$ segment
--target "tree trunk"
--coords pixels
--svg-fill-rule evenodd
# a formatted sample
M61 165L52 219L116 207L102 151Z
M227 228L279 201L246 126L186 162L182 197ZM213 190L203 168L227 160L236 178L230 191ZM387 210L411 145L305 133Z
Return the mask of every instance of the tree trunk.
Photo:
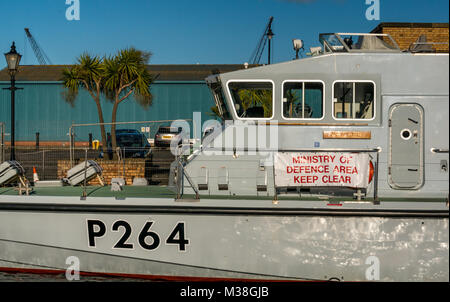
M100 102L100 99L95 99L95 100L97 107L98 114L100 126L101 131L102 145L103 152L107 152L107 144L106 133L104 123L104 119Z

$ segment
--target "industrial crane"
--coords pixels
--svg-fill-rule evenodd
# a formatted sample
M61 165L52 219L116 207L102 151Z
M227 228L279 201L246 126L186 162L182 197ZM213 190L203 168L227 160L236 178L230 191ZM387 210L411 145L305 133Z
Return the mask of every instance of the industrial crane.
M271 27L273 21L273 17L271 16L267 25L266 26L262 36L261 37L249 61L253 64L259 64L261 57L266 45L266 44L268 40L268 64L270 64L271 60L271 47L272 49L271 41L274 34Z
M40 65L52 65L51 61L45 53L39 46L31 34L29 30L29 28L25 28L24 30L34 52L38 60Z

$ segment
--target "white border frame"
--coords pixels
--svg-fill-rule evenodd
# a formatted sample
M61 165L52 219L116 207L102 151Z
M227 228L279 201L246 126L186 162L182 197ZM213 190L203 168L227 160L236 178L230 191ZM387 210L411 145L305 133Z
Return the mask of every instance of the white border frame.
M333 119L339 121L372 121L376 119L377 113L377 107L378 103L377 94L377 88L376 83L372 80L352 80L348 79L350 80L337 80L333 81L331 88L331 92L332 98L331 97L332 111L331 109ZM357 118L356 119L352 118L338 118L334 116L334 87L335 83L372 83L374 86L374 95L373 116L371 119L367 119ZM355 93L353 91L353 97L355 97ZM354 106L354 102L353 100L352 106Z
M256 80L254 79L234 79L236 80L231 79L226 82L227 92L229 98L232 102L231 106L232 104L233 111L238 121L239 120L270 120L274 118L275 114L275 84L273 80L265 79ZM264 82L271 83L272 85L272 116L268 118L243 118L239 117L235 108L235 104L229 88L229 83L231 83L232 82L254 82L252 83L260 82Z
M308 120L317 121L322 120L325 118L326 114L326 108L325 104L326 96L325 98L326 92L326 86L324 81L320 80L310 80L304 79L298 80L299 79L295 80L284 80L281 84L281 117L285 120L290 120L303 121ZM322 83L323 92L322 105L322 117L320 118L289 118L284 116L283 109L283 103L284 85L286 82L295 83Z

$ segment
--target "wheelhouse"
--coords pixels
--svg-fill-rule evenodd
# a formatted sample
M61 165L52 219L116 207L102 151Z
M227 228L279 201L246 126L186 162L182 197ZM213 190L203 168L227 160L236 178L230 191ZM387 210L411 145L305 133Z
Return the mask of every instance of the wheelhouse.
M319 35L320 49L313 47L309 57L276 64L262 66L211 76L206 79L214 97L218 114L224 122L223 134L211 142L223 142L227 132L227 125L233 125L228 132L235 131L237 123L277 126L276 152L332 152L369 153L374 175L373 180L366 189L367 194L390 196L406 196L406 191L414 191L417 197L426 196L448 196L448 174L446 170L448 159L448 54L440 54L423 52L401 51L395 41L387 34L328 33ZM265 186L267 190L265 194L277 194L276 173L260 163L257 170L247 176L257 178L254 193ZM229 166L239 157L235 156L232 160L221 163L227 177L227 192L213 191L217 193L240 194L248 191L243 183L238 185ZM342 188L310 188L303 185L294 189L310 193L337 195ZM216 174L207 162L202 162L201 183L209 183L211 176ZM253 137L249 134L243 146L238 146L237 140L231 141L233 153L239 150L249 150ZM195 170L195 161L201 161L199 156L188 167ZM430 152L439 149L441 153ZM244 173L235 175L240 178Z

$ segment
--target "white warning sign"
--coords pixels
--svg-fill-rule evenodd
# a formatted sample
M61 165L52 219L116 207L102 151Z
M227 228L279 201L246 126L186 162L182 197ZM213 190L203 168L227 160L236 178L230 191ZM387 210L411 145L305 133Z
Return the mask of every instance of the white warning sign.
M275 182L277 187L290 186L304 186L308 187L315 186L335 186L361 188L367 188L369 181L369 154L365 153L275 153Z

